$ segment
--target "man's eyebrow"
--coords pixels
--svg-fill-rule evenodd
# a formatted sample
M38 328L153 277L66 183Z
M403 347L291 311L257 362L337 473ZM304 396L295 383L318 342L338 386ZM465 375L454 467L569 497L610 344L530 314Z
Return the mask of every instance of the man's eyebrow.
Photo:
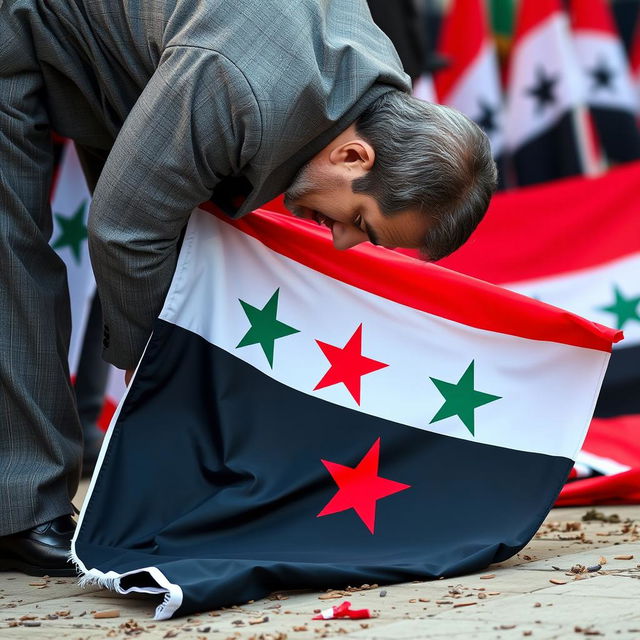
M370 242L375 245L379 245L380 243L378 235L376 233L370 225L365 221L364 222L364 226Z

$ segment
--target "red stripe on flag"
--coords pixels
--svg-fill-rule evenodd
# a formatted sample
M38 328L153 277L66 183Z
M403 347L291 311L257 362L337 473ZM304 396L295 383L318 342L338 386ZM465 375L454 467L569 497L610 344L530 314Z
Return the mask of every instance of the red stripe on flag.
M555 13L563 11L560 0L521 0L516 17L515 40L525 37L529 31L540 26L543 21L550 19Z
M438 100L442 103L447 102L449 94L482 51L488 32L488 23L481 0L454 0L447 16L444 22L439 45L439 51L451 62L446 68L434 74L434 81Z
M571 0L570 5L570 16L572 27L574 31L582 30L595 31L612 35L617 37L617 32L613 18L605 0Z
M557 501L555 506L589 505L594 504L635 504L640 503L640 424L640 415L626 415L613 418L592 420L583 448L585 452L631 467L629 470L611 475L576 480L565 485Z
M576 481L566 484L563 488L555 504L556 507L584 505L613 504L640 504L640 468L635 468L612 476L603 476Z
M466 244L447 258L440 261L439 265L497 284L520 282L588 269L640 252L640 201L637 195L640 178L640 161L616 168L597 178L572 178L543 185L520 189L495 195L485 218ZM398 250L403 253L417 257L417 251Z
M337 251L332 245L329 231L311 222L260 210L238 220L231 219L218 212L212 203L205 203L200 207L217 215L220 219L262 242L265 246L278 253L327 276L391 301L457 322L481 329L530 339L560 343L609 352L613 343L622 339L622 332L594 323L570 313L504 289L498 289L486 283L438 266L403 256L396 252L364 243L347 251Z
M634 468L640 468L640 415L631 414L607 418L594 418L591 423L582 449L586 452L608 459L613 460L619 464Z

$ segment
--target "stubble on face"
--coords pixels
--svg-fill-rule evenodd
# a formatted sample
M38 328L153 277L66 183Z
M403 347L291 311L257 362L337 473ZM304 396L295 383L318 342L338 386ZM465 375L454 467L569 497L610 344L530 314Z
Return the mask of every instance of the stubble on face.
M284 204L296 217L309 218L309 208L295 202L310 196L322 196L328 203L335 198L339 189L344 187L345 182L343 178L324 167L318 166L311 161L301 168L284 195ZM323 210L317 212L323 214Z
M311 175L310 163L307 163L299 170L290 186L284 194L284 205L297 217L304 217L301 207L292 203L305 195L313 189L314 183Z

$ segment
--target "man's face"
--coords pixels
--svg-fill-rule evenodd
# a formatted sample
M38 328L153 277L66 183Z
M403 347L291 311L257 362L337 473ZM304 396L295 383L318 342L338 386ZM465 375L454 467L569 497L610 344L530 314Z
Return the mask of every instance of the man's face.
M422 246L429 226L429 220L423 214L409 210L396 213L391 216L384 216L374 198L365 194L353 192L351 187L352 179L344 167L312 161L302 168L291 186L285 194L285 205L297 217L312 220L329 228L332 234L334 247L339 250L344 250L366 241L389 248L418 248Z

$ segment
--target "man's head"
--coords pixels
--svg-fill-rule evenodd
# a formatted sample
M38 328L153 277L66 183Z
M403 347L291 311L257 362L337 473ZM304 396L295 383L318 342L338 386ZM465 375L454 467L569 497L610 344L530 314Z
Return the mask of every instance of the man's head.
M314 220L331 228L335 248L346 249L367 240L388 247L419 248L430 260L437 260L449 254L465 242L483 217L496 186L496 170L487 138L480 128L462 114L449 108L424 102L399 91L391 91L381 96L351 125L302 168L285 195L285 205L297 216Z

